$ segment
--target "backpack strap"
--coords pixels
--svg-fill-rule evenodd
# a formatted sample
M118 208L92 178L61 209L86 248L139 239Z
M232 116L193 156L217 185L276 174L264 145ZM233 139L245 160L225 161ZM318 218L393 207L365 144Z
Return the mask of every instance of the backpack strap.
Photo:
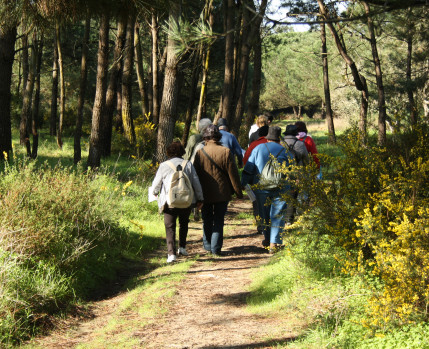
M282 147L275 157L276 158L278 157L285 148L283 147ZM270 155L272 155L267 145L267 143L264 143L266 147L269 152Z
M188 160L184 159L181 164L182 167L182 171L184 171L186 164L187 166Z
M294 147L296 143L298 140L299 139L295 139L294 143L291 145L288 144L289 151L290 150L294 150Z

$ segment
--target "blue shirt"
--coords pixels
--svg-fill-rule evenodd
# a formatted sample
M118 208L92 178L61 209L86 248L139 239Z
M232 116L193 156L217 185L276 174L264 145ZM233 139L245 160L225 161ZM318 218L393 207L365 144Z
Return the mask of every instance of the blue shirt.
M237 156L238 164L240 166L242 166L243 158L243 151L236 138L234 135L224 130L219 130L222 135L220 142L222 145L230 149L233 154Z
M256 184L259 180L259 176L269 159L270 155L277 156L277 161L281 164L284 162L289 165L290 158L287 151L281 144L274 142L269 142L258 145L254 148L249 158L244 167L242 175L242 185L244 186L247 184Z

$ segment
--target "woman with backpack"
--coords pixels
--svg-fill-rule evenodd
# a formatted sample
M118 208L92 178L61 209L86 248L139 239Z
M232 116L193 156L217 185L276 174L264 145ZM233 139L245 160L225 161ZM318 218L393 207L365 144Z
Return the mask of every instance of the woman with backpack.
M194 167L191 162L183 159L182 157L185 153L185 149L180 142L176 141L168 146L166 151L168 160L160 164L158 170L151 186L153 195L157 196L158 202L159 212L164 214L164 221L168 253L167 263L175 262L176 258L176 220L179 219L179 246L177 254L187 256L186 245L186 241L188 230L189 217L191 212L191 205L195 203L199 210L203 202L203 193L199 179ZM173 190L179 188L176 192Z

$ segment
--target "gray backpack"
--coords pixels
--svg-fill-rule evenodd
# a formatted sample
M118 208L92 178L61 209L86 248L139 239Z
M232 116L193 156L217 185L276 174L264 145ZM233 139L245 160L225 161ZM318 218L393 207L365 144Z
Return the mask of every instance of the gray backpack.
M172 177L170 185L170 189L167 198L167 203L169 207L174 208L187 208L191 206L194 197L194 193L191 182L187 175L184 173L184 169L188 161L187 160L183 160L182 164L175 167L171 161L167 161L167 164L175 171Z
M260 175L259 186L262 189L267 190L279 188L283 182L284 176L280 171L281 165L277 160L278 157L285 148L283 148L276 154L278 155L274 156L269 152L270 156L267 162L264 166L262 171ZM265 145L269 151L269 147L265 144Z

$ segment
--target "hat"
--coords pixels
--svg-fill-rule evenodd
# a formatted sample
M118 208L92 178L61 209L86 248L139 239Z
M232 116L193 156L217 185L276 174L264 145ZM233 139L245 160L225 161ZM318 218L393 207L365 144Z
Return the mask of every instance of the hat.
M218 127L225 126L227 127L228 125L228 123L226 119L224 118L219 118L217 122L217 125Z
M213 140L218 141L222 138L222 134L219 131L218 126L211 124L212 125L208 125L203 134L203 139L215 139Z
M290 124L291 125L287 125L286 128L285 133L284 131L283 135L289 135L296 136L298 133L298 129L296 125Z
M268 133L266 137L264 137L268 140L279 142L280 140L281 128L277 126L271 126L273 127L269 127Z

